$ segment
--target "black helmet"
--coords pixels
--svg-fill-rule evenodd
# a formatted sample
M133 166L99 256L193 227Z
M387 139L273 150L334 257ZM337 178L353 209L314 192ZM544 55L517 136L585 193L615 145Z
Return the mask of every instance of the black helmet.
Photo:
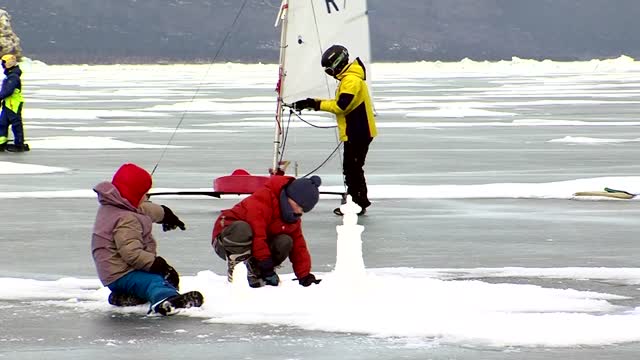
M322 55L321 64L324 68L326 73L331 76L335 76L340 73L349 62L349 57L348 50L344 46L338 45L333 45L326 50Z

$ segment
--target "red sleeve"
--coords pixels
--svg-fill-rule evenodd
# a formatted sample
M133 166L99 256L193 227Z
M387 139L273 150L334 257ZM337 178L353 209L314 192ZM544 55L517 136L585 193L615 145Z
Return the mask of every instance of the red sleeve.
M253 232L252 254L255 259L259 261L263 261L268 259L272 256L267 242L267 236L266 232L267 224L262 216L258 216L256 217L252 216L248 222Z
M272 256L267 241L267 231L273 210L271 208L271 192L264 190L253 193L251 197L242 202L242 210L245 215L241 218L249 224L253 232L252 255L259 261L267 260Z
M300 221L294 232L290 234L293 240L293 244L290 256L290 260L292 264L295 275L299 278L303 278L309 274L311 270L311 257L308 250L305 238L304 238L301 227L302 221Z

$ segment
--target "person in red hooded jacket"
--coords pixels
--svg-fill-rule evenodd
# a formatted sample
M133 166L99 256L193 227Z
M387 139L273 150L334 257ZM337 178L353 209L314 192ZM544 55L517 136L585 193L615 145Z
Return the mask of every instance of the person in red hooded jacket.
M299 284L306 287L321 282L311 272L311 259L301 227L302 214L311 211L318 201L321 178L317 176L296 179L288 176L272 176L264 186L230 209L223 210L215 222L212 237L212 245L217 255L228 262L228 279L232 282L232 272L237 263L244 261L248 271L247 279L251 287L261 287L265 285L277 286L280 280L274 269L289 257Z
M180 228L185 231L185 225L168 207L148 201L147 193L152 185L151 175L145 170L134 164L128 163L121 166L114 175L111 182L105 181L95 185L94 190L98 195L99 206L93 230L91 245L92 254L100 281L112 291L109 297L109 303L118 306L138 305L151 302L150 310L163 315L171 315L179 308L198 307L203 303L203 296L199 291L193 291L182 294L178 294L179 275L156 251L157 245L152 233L152 223L162 223L164 231Z

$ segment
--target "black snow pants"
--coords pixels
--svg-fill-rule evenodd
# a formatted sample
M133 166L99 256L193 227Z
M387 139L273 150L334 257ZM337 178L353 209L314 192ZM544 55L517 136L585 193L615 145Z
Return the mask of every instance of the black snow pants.
M374 138L369 138L368 140L360 141L344 141L343 166L343 173L345 177L345 181L347 188L347 193L351 196L353 201L363 209L365 209L371 205L371 203L368 198L366 181L363 168L365 164L366 156L368 152L370 144Z

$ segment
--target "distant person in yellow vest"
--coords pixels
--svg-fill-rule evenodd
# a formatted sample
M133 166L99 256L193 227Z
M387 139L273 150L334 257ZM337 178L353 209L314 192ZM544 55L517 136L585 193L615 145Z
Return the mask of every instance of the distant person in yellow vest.
M294 102L293 107L298 110L311 109L330 112L336 115L340 139L343 143L343 172L348 193L356 204L362 209L358 215L364 215L371 203L368 198L366 181L363 168L370 144L377 133L373 107L366 81L366 70L362 61L358 58L349 64L349 55L347 49L340 45L332 45L322 55L321 64L327 74L340 81L334 99L315 99L309 98ZM343 215L339 207L333 210L336 215Z
M21 89L21 70L17 64L16 56L12 54L7 54L1 57L1 63L4 70L5 78L0 89L0 100L2 109L0 115L0 151L24 152L29 150L28 145L24 143L24 135L22 117L23 99ZM8 131L10 124L14 135L14 144L8 144Z

